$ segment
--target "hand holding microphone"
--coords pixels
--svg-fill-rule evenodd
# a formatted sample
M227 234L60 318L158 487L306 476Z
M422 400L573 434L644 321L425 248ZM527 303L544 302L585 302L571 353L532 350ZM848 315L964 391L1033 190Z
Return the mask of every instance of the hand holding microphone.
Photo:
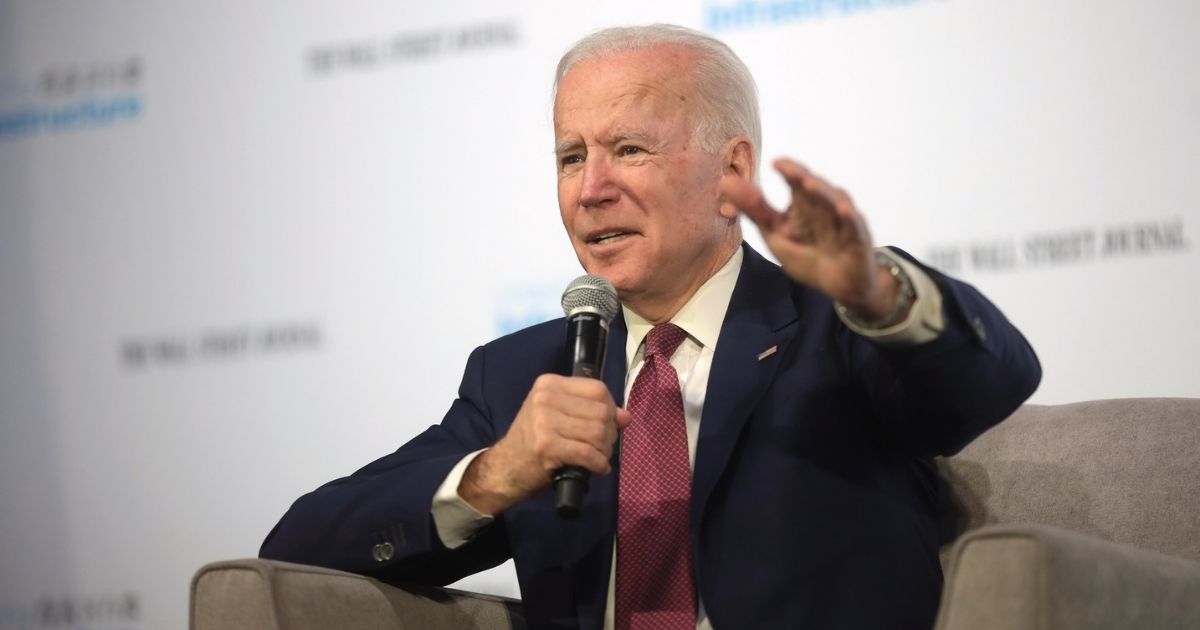
M555 479L562 478L566 482L555 482L557 494L562 492L562 508L556 495L556 511L565 516L575 515L580 508L590 474L606 474L610 472L609 462L619 429L629 424L631 417L627 411L616 406L605 384L601 380L608 325L619 308L615 292L607 282L595 276L583 276L570 284L562 297L567 320L565 350L573 376L545 374L536 380L507 433L493 446L474 459L465 473L459 487L460 496L482 513L495 515L545 489Z

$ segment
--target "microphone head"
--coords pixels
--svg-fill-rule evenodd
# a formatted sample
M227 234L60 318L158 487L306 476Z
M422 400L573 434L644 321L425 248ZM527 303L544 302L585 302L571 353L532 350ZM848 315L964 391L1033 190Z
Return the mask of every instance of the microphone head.
M577 278L568 285L562 296L561 304L565 315L569 317L581 312L589 312L597 314L606 322L610 322L617 314L619 307L618 296L613 286L604 278L594 275L585 275Z

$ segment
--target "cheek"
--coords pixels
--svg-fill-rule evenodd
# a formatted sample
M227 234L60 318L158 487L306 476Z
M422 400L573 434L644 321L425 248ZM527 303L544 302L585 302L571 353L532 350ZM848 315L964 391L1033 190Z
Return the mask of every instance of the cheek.
M716 221L720 215L721 206L719 190L720 172L703 163L698 165L685 176L680 178L677 184L680 191L681 211L687 215L684 221L695 226L707 226Z

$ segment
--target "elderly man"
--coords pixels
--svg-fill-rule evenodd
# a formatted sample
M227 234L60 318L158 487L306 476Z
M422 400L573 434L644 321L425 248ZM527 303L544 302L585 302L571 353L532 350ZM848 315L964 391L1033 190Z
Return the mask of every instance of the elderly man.
M678 26L607 29L581 40L560 62L554 108L559 205L564 225L583 268L615 285L623 310L612 326L603 381L561 376L565 324L554 320L494 341L471 353L458 397L443 420L395 452L298 500L264 542L262 556L325 565L396 581L444 584L514 557L527 617L533 627L630 628L928 628L935 617L941 582L937 551L935 455L952 453L1014 410L1035 388L1041 376L1036 357L1020 334L974 289L923 266L897 250L874 248L864 221L846 194L792 161L775 162L794 195L786 211L771 209L754 183L760 135L753 81L742 63L723 43ZM564 465L581 466L595 474L578 519L555 516L550 473ZM739 214L751 217L783 268L767 261L741 241Z

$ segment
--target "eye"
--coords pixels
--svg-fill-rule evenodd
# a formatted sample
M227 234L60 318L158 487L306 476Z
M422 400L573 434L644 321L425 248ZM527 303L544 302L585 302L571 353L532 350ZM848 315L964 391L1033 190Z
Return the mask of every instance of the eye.
M644 152L640 147L633 145L623 145L617 149L620 156L629 156L637 154Z
M575 154L569 154L561 157L560 160L560 166L564 168L573 165L580 164L583 160L582 156Z

